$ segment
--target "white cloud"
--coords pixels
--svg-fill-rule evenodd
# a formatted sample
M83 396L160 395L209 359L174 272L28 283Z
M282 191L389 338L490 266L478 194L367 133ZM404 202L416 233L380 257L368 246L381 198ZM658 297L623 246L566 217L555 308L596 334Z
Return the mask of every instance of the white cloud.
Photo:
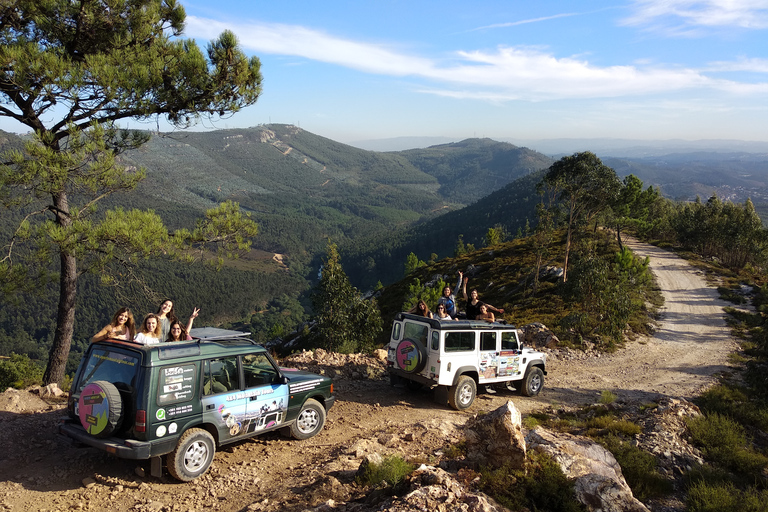
M623 21L625 24L644 26L655 29L663 29L679 34L689 33L697 27L736 27L746 29L763 29L768 28L768 0L636 0L633 5L634 13Z
M458 51L440 60L410 55L379 44L347 40L303 27L278 24L248 24L236 25L192 17L187 18L187 33L193 36L212 39L225 29L234 30L244 47L255 52L292 56L338 65L378 75L419 77L434 83L419 88L421 92L490 101L521 100L534 101L577 98L605 98L644 95L694 89L715 89L739 94L762 93L768 92L768 83L744 83L712 78L697 70L627 65L600 67L575 57L557 57L539 48L523 47L502 47L488 51Z
M710 63L707 67L707 71L716 72L740 72L763 73L768 73L768 59L756 58L748 58L744 57L734 61L718 61Z

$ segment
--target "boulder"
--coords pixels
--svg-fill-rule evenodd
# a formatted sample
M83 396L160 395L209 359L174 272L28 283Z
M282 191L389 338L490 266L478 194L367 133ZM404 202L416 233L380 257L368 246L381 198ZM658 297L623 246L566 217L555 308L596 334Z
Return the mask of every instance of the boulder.
M521 469L525 466L526 454L526 446L521 424L521 415L512 401L508 401L506 404L487 414L469 419L465 426L465 436L467 448L467 460L481 466L496 468L509 464L514 468Z
M559 340L555 334L543 324L535 321L534 323L528 324L521 328L523 344L535 348L545 348L549 349L556 348L559 344Z
M647 508L634 497L622 474L620 466L611 453L600 445L587 438L563 433L555 433L538 427L528 433L525 439L529 449L548 454L552 459L558 463L567 477L575 481L575 491L577 500L584 504L590 511L611 512L648 512Z
M401 498L393 498L391 502L375 509L382 512L409 512L417 510L425 510L439 512L503 512L508 510L483 493L468 492L459 482L443 469L423 465L408 476L408 481L410 492Z

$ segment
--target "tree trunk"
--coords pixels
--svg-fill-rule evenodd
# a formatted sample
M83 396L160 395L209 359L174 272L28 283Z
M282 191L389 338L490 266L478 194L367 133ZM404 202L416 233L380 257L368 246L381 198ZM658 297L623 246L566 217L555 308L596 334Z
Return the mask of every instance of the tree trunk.
M60 290L57 317L57 325L52 345L50 350L48 363L43 378L43 384L61 383L64 377L73 335L75 315L75 304L77 285L76 259L73 255L62 253L60 257L61 264L60 277Z
M75 315L75 304L77 288L77 264L75 255L61 249L60 256L60 285L57 318L57 324L47 366L43 376L43 384L61 383L64 377L73 335ZM69 215L68 200L66 192L62 191L52 197L55 208L56 223L66 229L72 223Z

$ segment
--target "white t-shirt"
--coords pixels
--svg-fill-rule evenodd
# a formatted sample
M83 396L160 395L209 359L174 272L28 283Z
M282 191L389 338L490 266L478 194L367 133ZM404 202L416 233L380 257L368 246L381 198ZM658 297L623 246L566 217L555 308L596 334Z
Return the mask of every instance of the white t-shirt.
M140 333L136 336L134 342L146 345L156 344L160 343L160 338L155 337L150 334Z

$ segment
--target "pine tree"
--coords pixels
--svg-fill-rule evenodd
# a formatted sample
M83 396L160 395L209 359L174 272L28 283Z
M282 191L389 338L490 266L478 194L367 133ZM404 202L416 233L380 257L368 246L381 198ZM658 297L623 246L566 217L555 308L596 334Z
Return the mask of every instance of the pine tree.
M62 381L73 333L78 278L84 271L109 276L105 268L111 263L129 264L137 259L193 244L202 249L208 241L219 244L225 254L248 245L248 237L255 235L255 225L243 217L234 202L211 211L194 231L180 231L170 236L159 217L150 211L115 211L97 214L97 203L112 193L130 191L144 178L144 171L124 169L116 160L119 153L142 146L149 138L148 132L121 131L116 123L127 119L152 120L164 115L176 127L188 127L202 116L223 116L255 103L261 92L260 61L244 56L233 33L227 31L210 44L205 55L193 41L181 39L186 12L173 0L113 0L109 2L62 0L17 0L0 8L0 114L31 129L34 137L23 150L11 153L0 167L0 203L18 210L21 221L0 258L0 281L6 294L29 284L29 278L57 271L59 279L57 325L43 383Z
M327 258L323 264L320 280L312 296L312 300L317 326L317 341L320 346L328 350L343 353L349 353L367 351L373 348L377 336L382 330L382 318L374 299L365 300L357 289L352 286L342 267L337 246L329 242L327 249Z

